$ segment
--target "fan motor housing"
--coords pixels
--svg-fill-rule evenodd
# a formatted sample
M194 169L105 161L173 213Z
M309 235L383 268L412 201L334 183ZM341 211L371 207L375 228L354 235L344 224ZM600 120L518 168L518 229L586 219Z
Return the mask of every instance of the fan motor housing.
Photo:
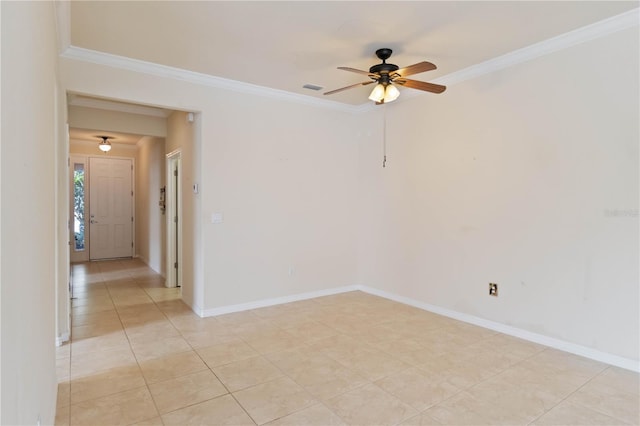
M388 63L381 63L383 64L378 64L371 67L369 70L370 73L381 74L388 74L392 72L396 71L400 68L397 65Z
M394 64L387 64L386 61L392 54L392 50L388 48L381 48L376 51L376 56L383 61L381 62L383 63L372 66L369 70L370 73L379 74L379 75L386 74L390 74L390 73L398 70L400 68Z

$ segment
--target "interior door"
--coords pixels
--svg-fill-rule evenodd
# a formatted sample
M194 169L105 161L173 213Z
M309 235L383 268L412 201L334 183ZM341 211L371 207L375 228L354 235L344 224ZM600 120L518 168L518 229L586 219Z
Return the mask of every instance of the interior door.
M180 236L179 233L180 226L182 219L178 213L179 209L177 207L177 200L179 200L179 167L180 159L177 159L174 165L173 178L174 181L173 184L174 193L172 195L176 203L174 220L175 226L175 230L174 239L175 237L174 252L175 258L176 260L174 264L175 278L175 283L176 287L180 287L181 285L179 277L179 269L181 266L179 260L179 244L178 244Z
M133 253L132 170L132 159L96 158L91 157L90 162L90 189L89 193L90 225L89 252L91 260L132 257Z
M182 203L181 196L181 155L179 151L175 151L167 155L167 226L167 260L166 287L181 287L182 281L182 219L181 209Z

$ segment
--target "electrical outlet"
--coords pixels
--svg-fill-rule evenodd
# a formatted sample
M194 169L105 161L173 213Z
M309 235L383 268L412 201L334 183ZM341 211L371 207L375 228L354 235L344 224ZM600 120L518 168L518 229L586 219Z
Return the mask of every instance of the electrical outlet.
M489 295L497 297L498 295L498 284L496 283L489 283Z

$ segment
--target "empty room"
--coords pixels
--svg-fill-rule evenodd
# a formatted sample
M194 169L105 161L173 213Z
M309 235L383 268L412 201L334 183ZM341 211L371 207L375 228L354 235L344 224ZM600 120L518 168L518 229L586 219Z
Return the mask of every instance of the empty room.
M1 424L10 425L612 425L640 424L640 157L640 4L636 1L209 2L145 1L4 2L0 2L2 86L1 173Z

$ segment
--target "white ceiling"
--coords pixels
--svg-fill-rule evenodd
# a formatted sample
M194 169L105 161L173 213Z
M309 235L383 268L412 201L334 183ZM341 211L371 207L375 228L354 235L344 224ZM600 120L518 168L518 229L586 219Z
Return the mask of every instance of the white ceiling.
M67 94L67 105L82 108L87 108L122 112L134 114L167 118L171 111L159 108L128 103L92 97L73 94ZM101 140L100 136L109 136L111 144L115 146L124 145L136 145L145 135L118 132L102 129L86 129L74 127L69 127L69 138L76 143L89 144L96 144Z
M338 65L366 70L380 61L373 55L377 48L390 47L395 51L390 61L402 67L424 60L435 63L439 69L414 76L418 80L428 81L638 7L638 1L503 1L343 2L213 2L153 1L131 2L107 1L71 1L71 45L300 94L323 98L322 92L367 80L364 76L337 70ZM364 104L371 86L362 87L332 95L331 100L354 105ZM320 93L301 88L306 82L324 87Z
M110 142L115 145L136 145L140 139L144 137L143 135L139 135L109 131L89 129L69 128L69 139L73 141L85 143L95 143L96 147L101 140L100 136L106 136L110 137Z

